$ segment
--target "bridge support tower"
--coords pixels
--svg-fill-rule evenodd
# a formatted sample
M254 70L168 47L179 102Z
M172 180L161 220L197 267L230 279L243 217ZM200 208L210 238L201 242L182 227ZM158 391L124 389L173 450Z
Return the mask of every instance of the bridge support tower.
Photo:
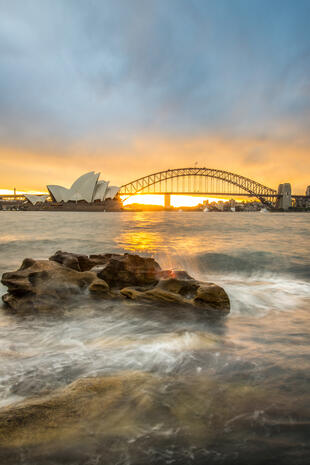
M280 209L287 210L292 206L291 187L291 183L284 183L279 185L278 190L278 196L279 196L276 202L276 208Z
M169 209L171 206L171 195L169 194L165 194L164 197L164 204L165 208Z

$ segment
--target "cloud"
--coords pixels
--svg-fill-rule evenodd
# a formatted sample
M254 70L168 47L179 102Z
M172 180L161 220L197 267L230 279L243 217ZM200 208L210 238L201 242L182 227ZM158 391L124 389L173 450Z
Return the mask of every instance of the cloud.
M301 0L297 3L284 0L223 1L193 0L116 0L96 1L68 0L64 1L40 0L0 0L0 145L3 154L9 149L16 153L38 154L38 161L66 159L71 165L83 148L85 156L101 153L105 163L111 163L109 153L121 154L134 166L138 140L167 140L178 145L202 139L237 141L247 140L286 143L298 153L301 147L310 147L310 91L308 79L310 71L310 35L309 30L310 2ZM230 153L245 167L259 159L262 164L271 157L281 158L281 154L261 152L261 148L250 147L247 154ZM183 162L189 165L195 155L185 150L188 158Z

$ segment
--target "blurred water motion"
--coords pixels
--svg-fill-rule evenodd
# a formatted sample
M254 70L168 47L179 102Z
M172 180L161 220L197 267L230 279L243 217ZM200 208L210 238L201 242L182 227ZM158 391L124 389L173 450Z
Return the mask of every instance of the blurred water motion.
M171 312L126 302L83 303L66 308L58 315L20 317L0 309L0 405L4 406L32 396L40 396L67 385L79 378L141 373L146 377L140 388L121 395L109 413L108 420L86 426L92 430L92 435L84 435L79 443L65 445L60 441L39 449L25 448L22 462L19 455L1 455L6 463L75 464L111 463L130 464L161 464L250 463L305 464L309 462L309 390L310 372L309 331L310 275L309 239L310 227L308 214L273 214L136 213L112 214L72 213L39 213L1 212L0 235L0 272L12 270L19 266L24 257L46 258L59 249L81 253L120 252L128 251L154 256L163 267L184 268L197 278L219 283L228 291L232 305L231 315L215 324L188 313L179 319Z

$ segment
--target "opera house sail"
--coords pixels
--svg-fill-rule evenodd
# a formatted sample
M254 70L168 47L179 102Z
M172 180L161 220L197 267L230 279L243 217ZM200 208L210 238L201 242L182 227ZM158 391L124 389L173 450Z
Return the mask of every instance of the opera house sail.
M33 205L37 205L37 204L45 202L46 200L49 196L47 195L40 195L28 194L24 194L25 198Z
M113 186L108 187L109 181L99 180L100 173L96 173L93 171L83 175L76 180L69 189L58 185L48 185L47 188L53 200L57 202L82 201L89 203L96 201L103 201L109 198L113 200L119 191L119 187Z

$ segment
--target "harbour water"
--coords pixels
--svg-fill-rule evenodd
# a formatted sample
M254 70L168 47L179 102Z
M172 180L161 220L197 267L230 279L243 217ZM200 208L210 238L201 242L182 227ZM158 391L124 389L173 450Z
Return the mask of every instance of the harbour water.
M135 395L135 409L142 409L139 424L133 423L128 411L131 398L114 406L115 420L112 439L102 438L102 443L87 441L77 449L40 451L39 456L27 449L12 458L16 464L149 464L308 464L310 459L310 252L310 214L276 213L171 213L167 212L109 213L0 212L0 273L17 269L25 257L46 258L58 250L83 253L128 252L154 257L163 268L186 269L193 277L222 285L230 296L232 312L219 322L198 318L189 312L178 318L173 311L144 310L132 303L111 302L74 305L52 315L14 315L2 306L0 310L0 406L4 407L25 399L51 392L80 378L139 372L146 375L147 385ZM151 405L150 414L143 417L146 393ZM150 377L156 379L150 388Z

